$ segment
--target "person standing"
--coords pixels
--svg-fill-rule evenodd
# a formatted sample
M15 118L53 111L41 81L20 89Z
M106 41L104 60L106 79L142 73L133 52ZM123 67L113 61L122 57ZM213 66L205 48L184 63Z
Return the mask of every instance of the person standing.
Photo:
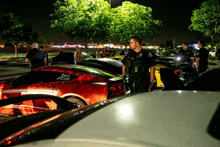
M209 55L209 51L208 50L204 48L205 42L203 41L198 41L198 45L199 51L197 53L195 61L196 59L196 68L199 74L200 73L205 72L207 70L208 66Z
M46 59L44 63L45 66L48 66L48 53L45 51L44 46L40 46L39 49L39 50L43 51L46 57Z
M76 46L76 52L74 54L74 61L76 65L82 65L82 62L84 58L83 54L82 54L80 49L79 46Z
M35 70L34 69L45 65L46 61L46 56L43 51L39 50L38 48L38 44L39 43L35 42L31 44L33 45L32 46L33 50L32 48L31 50L27 52L25 60L25 62L29 63L27 62L29 62L31 70Z
M106 58L107 54L107 49L105 47L102 52L102 57L105 58Z
M152 91L156 83L155 76L155 66L156 64L155 59L154 59L152 54L148 52L148 51L141 48L141 39L138 37L132 37L130 40L130 45L132 50L133 48L133 51L131 51L126 55L122 61L123 64L122 73L124 77L125 77L127 73L131 82L131 93L138 93ZM149 71L149 67L150 69L150 74Z
M193 51L188 48L188 44L187 43L183 43L182 48L176 55L178 57L180 57L179 63L184 64L182 63L186 63L192 65L194 60L193 59L192 57L194 57Z
M217 66L220 66L220 48L218 48L216 53L217 59Z
M61 50L60 48L59 54L62 54L63 52L62 48Z
M101 56L100 49L97 49L96 52L96 58L101 58Z

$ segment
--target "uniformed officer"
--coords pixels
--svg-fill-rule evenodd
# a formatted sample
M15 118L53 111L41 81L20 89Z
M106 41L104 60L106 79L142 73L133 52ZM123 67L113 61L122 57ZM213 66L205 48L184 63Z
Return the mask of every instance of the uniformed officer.
M43 51L39 50L38 47L38 43L36 42L35 41L32 45L33 49L32 49L29 51L28 52L26 56L25 60L28 64L29 61L31 70L35 70L33 69L43 66L45 66L47 62L46 56Z
M183 43L182 48L184 49L182 49L178 52L176 56L180 57L181 59L180 58L179 63L187 63L191 65L192 65L193 61L193 58L191 60L191 57L195 57L194 56L193 51L189 49L188 48L188 44L187 43Z
M130 45L132 50L133 48L133 52L128 53L125 57L122 62L123 63L123 67L122 72L124 76L126 74L126 70L129 70L129 72L127 72L129 75L129 79L131 79L131 93L138 93L152 91L154 86L156 82L155 79L155 67L154 67L156 63L153 57L153 55L146 50L143 50L141 47L141 39L138 37L132 37L130 41ZM149 67L150 69L150 75L149 72Z
M135 52L131 49L129 49L127 54L123 59L122 61L123 65L122 73L125 81L126 87L128 89L132 92L130 93L133 93L133 81L131 77L131 68L133 56L133 53L131 52Z
M200 48L198 52L197 51L196 60L196 66L198 73L201 73L207 70L208 66L209 55L209 51L203 47L205 44L205 42L203 41L199 41L198 44L198 48Z

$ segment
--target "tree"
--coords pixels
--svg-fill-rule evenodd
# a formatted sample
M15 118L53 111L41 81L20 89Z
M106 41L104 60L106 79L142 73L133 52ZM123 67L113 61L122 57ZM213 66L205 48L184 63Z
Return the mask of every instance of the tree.
M102 38L100 39L108 40L109 34L107 27L108 28L109 21L110 17L110 6L107 1L101 0L64 0L64 2L62 2L58 0L54 5L55 5L55 12L51 15L53 18L51 27L56 29L58 31L66 34L70 37L72 38L76 36L80 36L84 41L85 43L86 51L87 53L87 45L88 41L91 41L97 38Z
M201 4L200 9L195 9L192 14L191 20L192 24L189 27L190 30L192 31L192 30L201 32L205 35L203 36L207 36L211 37L213 43L215 43L217 48L219 40L220 40L220 11L219 0L208 0L210 1L206 1Z
M128 2L123 2L121 6L114 8L112 8L112 18L114 18L110 23L110 36L113 38L117 39L126 44L127 44L132 36L138 36L142 39L149 39L154 37L156 32L157 27L161 26L162 22L158 20L154 20L152 17L152 9L149 7L143 6L129 2L127 1Z
M18 43L22 42L23 41L36 41L38 37L38 35L37 33L33 31L32 26L30 26L23 24L19 21L19 18L14 16L12 13L9 13L5 15L3 19L3 23L1 25L0 34L0 38L6 42L9 42L13 44L15 48L15 57L17 57L17 47Z

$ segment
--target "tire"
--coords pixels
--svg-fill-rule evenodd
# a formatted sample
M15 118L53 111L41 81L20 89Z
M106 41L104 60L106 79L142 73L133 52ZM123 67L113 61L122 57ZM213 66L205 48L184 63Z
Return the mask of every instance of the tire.
M85 102L75 97L70 97L68 98L67 99L67 100L73 103L77 103L78 107L83 107L87 104L83 103Z

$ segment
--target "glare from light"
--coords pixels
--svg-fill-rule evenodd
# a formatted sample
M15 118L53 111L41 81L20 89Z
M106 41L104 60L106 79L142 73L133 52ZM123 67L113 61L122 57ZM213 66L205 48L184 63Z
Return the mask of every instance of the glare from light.
M181 94L182 92L182 90L178 90L177 92Z
M177 61L181 61L179 60L182 58L178 57L176 59Z
M116 110L117 116L120 122L128 124L131 123L133 123L135 120L134 107L128 104L124 104L119 107L117 107L117 112Z

